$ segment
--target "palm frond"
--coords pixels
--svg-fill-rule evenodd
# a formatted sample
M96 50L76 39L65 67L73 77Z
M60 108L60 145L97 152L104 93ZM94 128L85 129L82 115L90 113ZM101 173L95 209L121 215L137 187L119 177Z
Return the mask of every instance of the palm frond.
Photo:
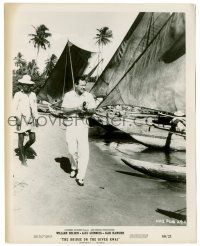
M96 38L96 42L94 42L100 46L103 45L106 45L112 41L109 39L113 38L113 36L112 31L108 28L110 27L105 27L107 26L103 27L99 29L97 29L98 32L94 38L95 40Z
M45 49L46 51L46 47L50 47L50 43L47 39L47 38L52 36L53 35L49 32L45 32L50 30L43 24L37 27L31 26L35 29L35 33L30 34L27 36L33 37L29 40L29 44L31 41L36 49L37 47L37 53L39 52L40 48Z

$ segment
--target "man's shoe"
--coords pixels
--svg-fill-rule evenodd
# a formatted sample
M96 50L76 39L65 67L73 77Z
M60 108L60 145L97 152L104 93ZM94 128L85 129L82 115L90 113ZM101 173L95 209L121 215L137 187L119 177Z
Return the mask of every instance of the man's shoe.
M37 154L33 148L32 147L28 147L26 150L26 153L31 156L32 155L33 156L37 156Z
M72 170L70 174L70 178L75 178L77 174L77 170Z
M76 179L77 184L80 186L84 186L84 180L82 179Z
M14 149L14 150L17 156L18 155L20 154L20 152L19 148L18 148Z

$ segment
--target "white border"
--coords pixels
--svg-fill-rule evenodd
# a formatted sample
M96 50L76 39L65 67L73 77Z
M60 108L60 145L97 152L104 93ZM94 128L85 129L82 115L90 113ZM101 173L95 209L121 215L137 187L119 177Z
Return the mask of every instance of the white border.
M178 0L174 1L147 1L149 0L143 1L144 0L138 1L131 0L127 1L100 1L102 0L97 1L93 0L89 1L74 0L73 3L109 3L167 3L189 3L196 4L197 11L196 32L197 38L196 36L197 52L196 50L197 58L196 87L196 128L196 133L197 145L196 149L197 157L196 161L197 179L197 186L198 198L197 200L198 206L197 210L198 214L198 227L197 231L200 231L199 223L200 224L199 208L200 200L199 196L200 176L200 171L199 162L200 160L199 149L200 133L199 135L200 115L200 100L199 95L200 85L199 87L200 77L199 71L200 63L199 53L200 33L200 19L199 15L200 9L200 2L192 0L186 1L182 0L182 1ZM0 214L1 221L0 226L0 244L5 246L4 227L4 186L4 165L1 165L0 172L1 176L0 177L0 193L3 194L2 198ZM0 75L1 80L0 87L1 97L0 107L1 113L0 115L3 116L4 108L4 78L4 43L4 35L0 35L1 57L0 55L1 63L0 61L1 66ZM3 34L4 18L3 19L4 14L3 13L4 3L8 2L13 3L17 2L12 0L8 1L4 0L5 1L0 1L0 26L1 34ZM0 123L1 131L2 135L0 137L1 141L2 141L0 154L1 158L1 163L4 164L4 151L3 147L4 137L3 119ZM55 3L55 1L37 1L39 0L31 1L17 1L23 3ZM200 245L200 237L197 233L198 238L197 245ZM69 3L73 1L65 1L67 0L58 2L63 3ZM193 244L183 244L186 245L195 245ZM162 243L157 245L163 245ZM176 245L175 243L171 245Z

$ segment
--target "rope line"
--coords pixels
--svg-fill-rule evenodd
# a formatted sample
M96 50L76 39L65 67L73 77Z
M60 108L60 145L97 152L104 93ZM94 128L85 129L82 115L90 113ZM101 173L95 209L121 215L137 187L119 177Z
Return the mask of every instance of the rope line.
M71 58L71 55L70 46L68 42L69 55L70 61L71 72L72 76L73 88L74 91L75 87L74 89L75 86L74 78L73 69L72 62Z
M67 62L67 52L66 50L65 61L65 66L64 79L63 88L62 99L64 96L64 92L65 86L66 76Z

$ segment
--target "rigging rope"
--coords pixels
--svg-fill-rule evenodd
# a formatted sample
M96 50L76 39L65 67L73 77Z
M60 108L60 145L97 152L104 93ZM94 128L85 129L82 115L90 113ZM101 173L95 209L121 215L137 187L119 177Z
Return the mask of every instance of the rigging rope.
M66 56L65 61L65 66L64 79L63 88L62 99L64 96L65 90L64 92L65 87L66 75L67 61L67 49L66 51L66 55L65 58Z
M73 69L71 57L71 54L69 42L68 42L69 56L70 60L70 64L72 77L73 87L73 91L75 89L74 86L75 86L74 79Z

